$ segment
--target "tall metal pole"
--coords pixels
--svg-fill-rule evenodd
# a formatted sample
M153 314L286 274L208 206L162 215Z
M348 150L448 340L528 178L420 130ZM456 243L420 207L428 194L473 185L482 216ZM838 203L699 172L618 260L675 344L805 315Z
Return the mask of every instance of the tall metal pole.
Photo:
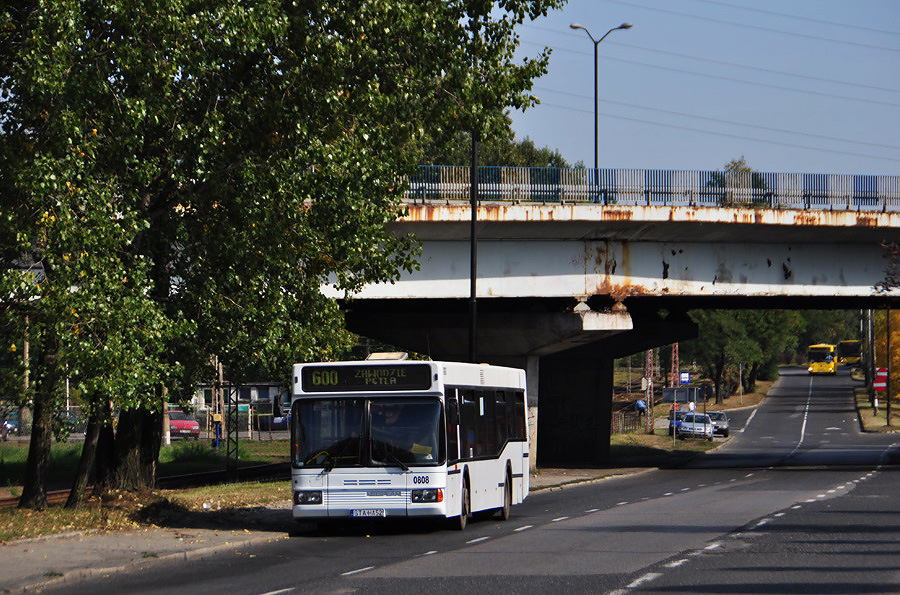
M598 156L599 133L598 112L598 45L612 32L619 29L630 29L633 25L630 23L624 23L607 31L599 40L595 40L589 30L585 27L576 22L570 23L570 28L584 30L594 44L594 176L595 184L599 185L598 174L599 165Z
M891 307L889 301L887 306L886 339L886 365L887 369L886 390L886 426L891 427L891 402L892 398L891 389L892 360L891 339Z
M478 186L477 171L477 136L474 129L472 135L470 177L470 195L471 215L470 238L470 286L469 309L469 345L468 354L470 363L477 363L477 257L477 233L476 229L477 219Z
M599 124L598 123L598 48L599 42L595 42L594 45L594 178L595 184L599 184L598 175L598 144L599 140L598 131Z

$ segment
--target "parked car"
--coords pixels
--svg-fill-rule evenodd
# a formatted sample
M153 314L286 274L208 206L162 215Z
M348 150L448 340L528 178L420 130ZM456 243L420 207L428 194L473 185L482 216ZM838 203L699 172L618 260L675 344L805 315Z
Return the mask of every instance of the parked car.
M729 437L729 421L725 413L726 412L707 412L707 414L711 419L713 426L713 435L720 434L725 437Z
M171 410L168 412L169 418L170 439L191 439L198 440L200 436L200 426L198 421L189 415L181 411Z
M679 438L696 437L705 438L711 442L713 439L713 427L712 422L708 415L699 413L688 413L677 428L676 433Z
M670 436L674 433L675 429L680 425L684 418L690 411L680 411L670 412L669 417L669 421L668 432Z
M290 414L287 415L274 417L270 415L258 415L258 426L260 430L270 430L274 431L281 430L288 430L289 426Z

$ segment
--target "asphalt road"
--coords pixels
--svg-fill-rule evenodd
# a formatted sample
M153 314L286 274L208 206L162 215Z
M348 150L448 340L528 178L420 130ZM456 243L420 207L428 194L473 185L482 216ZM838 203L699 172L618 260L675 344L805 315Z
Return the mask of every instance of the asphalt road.
M464 533L423 525L352 525L327 533L306 533L249 551L220 554L197 562L153 565L139 573L117 575L44 592L145 593L457 593L471 590L480 593L544 593L555 590L591 593L670 592L707 593L900 593L900 512L897 435L860 435L851 396L853 383L847 375L811 378L798 370L785 376L763 405L753 412L732 415L733 439L721 448L695 460L689 467L651 472L531 495L523 505L514 508L510 521L484 520L471 523Z

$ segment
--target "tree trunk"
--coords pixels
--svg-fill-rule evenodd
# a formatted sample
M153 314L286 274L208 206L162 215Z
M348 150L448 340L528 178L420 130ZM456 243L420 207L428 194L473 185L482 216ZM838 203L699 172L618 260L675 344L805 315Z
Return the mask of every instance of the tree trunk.
M116 430L114 448L114 466L109 481L109 488L130 491L139 491L146 487L141 474L140 452L141 438L141 423L142 419L139 409L121 410Z
M114 464L114 457L115 435L113 425L113 421L108 402L106 402L104 412L104 418L108 421L100 425L97 449L95 457L95 484L100 490L105 491L111 489Z
M93 468L100 434L101 422L101 415L93 406L88 422L85 434L85 438L74 482L65 505L66 509L76 508L82 503L88 482L91 469Z
M161 446L163 429L163 416L161 411L143 409L142 414L141 450L140 457L142 477L147 488L155 487L159 454Z
M157 465L162 434L162 425L161 414L144 408L120 412L115 439L115 457L114 470L111 476L110 488L136 492L151 489L155 485Z
M45 351L40 363L41 372L35 386L32 430L23 483L23 491L18 504L19 508L32 508L42 510L47 506L46 491L46 484L49 465L52 435L53 396L57 378L57 358L55 349L49 351Z

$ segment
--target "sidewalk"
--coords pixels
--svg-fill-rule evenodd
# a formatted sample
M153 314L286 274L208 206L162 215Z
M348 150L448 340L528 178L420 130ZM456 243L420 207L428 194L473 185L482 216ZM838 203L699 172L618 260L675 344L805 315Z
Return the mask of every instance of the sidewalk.
M0 544L0 593L16 593L37 590L52 583L67 582L124 571L136 571L151 564L194 560L232 550L237 555L246 554L249 549L275 540L287 538L291 524L289 500L267 506L238 511L228 517L216 516L215 521L192 527L150 527L139 530L103 533L75 532ZM644 471L648 469L541 469L531 476L531 492L563 488L571 485Z

